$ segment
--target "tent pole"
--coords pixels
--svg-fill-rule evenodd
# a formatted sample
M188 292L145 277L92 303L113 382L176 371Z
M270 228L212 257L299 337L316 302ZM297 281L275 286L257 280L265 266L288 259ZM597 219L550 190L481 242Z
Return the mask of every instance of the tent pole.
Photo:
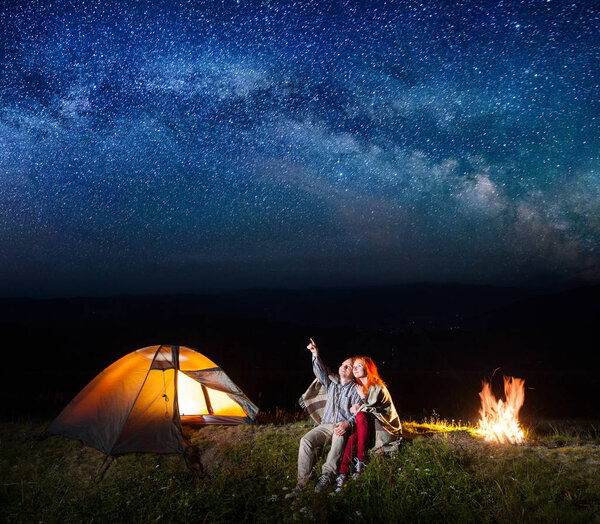
M106 473L112 464L116 461L116 457L112 455L107 455L104 460L95 476L93 480L95 482L101 482L103 479Z

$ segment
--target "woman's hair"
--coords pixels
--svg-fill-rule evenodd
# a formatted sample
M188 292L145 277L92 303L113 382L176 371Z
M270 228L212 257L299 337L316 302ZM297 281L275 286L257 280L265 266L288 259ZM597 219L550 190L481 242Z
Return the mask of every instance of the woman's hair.
M354 364L357 360L362 360L363 363L367 372L367 380L363 387L363 392L366 394L370 386L381 385L379 386L386 387L385 383L380 377L376 365L370 357L362 356L357 356L352 359Z

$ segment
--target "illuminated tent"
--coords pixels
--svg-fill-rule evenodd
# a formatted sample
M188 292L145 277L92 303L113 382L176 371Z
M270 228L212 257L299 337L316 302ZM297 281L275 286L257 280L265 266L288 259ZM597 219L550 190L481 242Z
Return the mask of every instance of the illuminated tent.
M99 374L71 401L49 427L48 432L74 438L107 454L116 455L131 452L147 452L162 453L183 452L185 444L182 432L182 423L211 424L231 424L252 423L259 410L214 362L194 350L185 347L164 345L143 348L128 354L115 362Z

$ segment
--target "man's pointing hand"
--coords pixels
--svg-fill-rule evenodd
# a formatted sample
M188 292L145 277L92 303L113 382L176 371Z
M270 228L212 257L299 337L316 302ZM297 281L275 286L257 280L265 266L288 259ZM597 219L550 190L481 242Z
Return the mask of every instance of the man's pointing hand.
M307 347L307 348L315 357L319 355L319 351L317 346L313 339L311 337L310 339L310 343Z

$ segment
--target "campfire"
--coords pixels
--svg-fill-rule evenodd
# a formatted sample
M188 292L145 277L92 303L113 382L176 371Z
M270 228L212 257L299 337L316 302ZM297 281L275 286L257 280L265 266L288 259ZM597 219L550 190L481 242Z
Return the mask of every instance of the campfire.
M525 436L517 418L524 401L524 379L510 377L504 377L505 400L497 400L492 392L490 383L484 380L482 384L482 390L479 394L481 399L480 420L474 433L485 438L486 441L495 441L501 443L511 443L516 444L524 441Z
M525 433L519 422L518 415L524 402L525 390L525 381L521 378L503 377L504 381L505 400L497 399L492 392L491 384L484 380L482 384L482 390L479 394L481 401L480 418L476 426L460 421L441 419L434 410L434 415L428 419L421 422L407 421L402 422L403 429L415 434L465 432L475 437L483 438L487 441L491 442L519 444L525 441Z

